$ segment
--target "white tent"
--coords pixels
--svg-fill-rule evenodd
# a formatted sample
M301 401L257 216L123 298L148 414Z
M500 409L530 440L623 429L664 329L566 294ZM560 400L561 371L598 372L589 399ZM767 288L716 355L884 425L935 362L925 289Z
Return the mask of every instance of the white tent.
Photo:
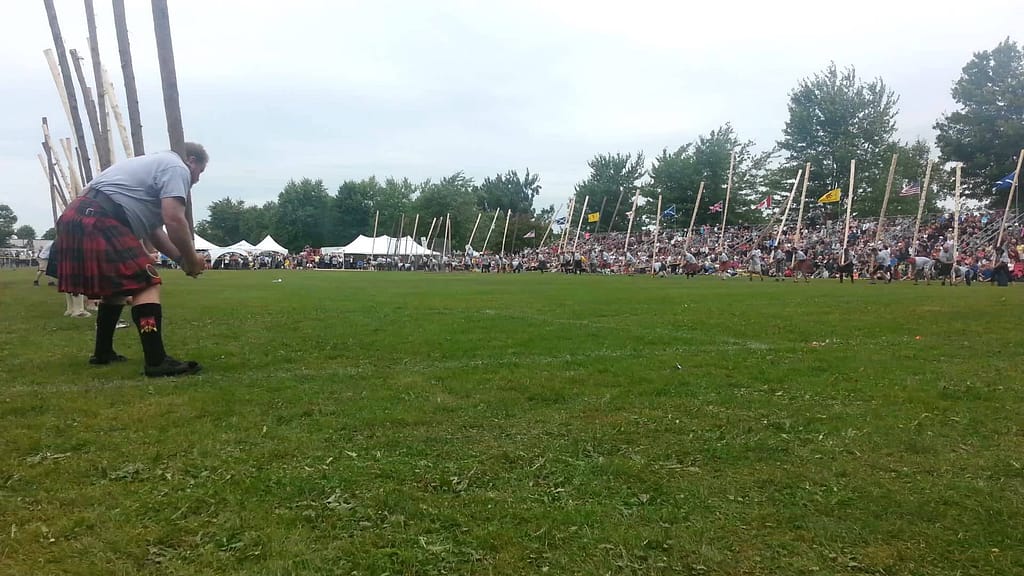
M242 240L232 245L225 247L216 247L208 251L212 262L215 261L222 256L229 253L248 254L252 253L255 247L251 244L244 240Z
M321 252L327 254L343 252L347 254L383 256L391 255L396 256L431 256L440 254L424 247L408 236L401 238L395 238L385 235L374 238L360 235L347 245L335 247L321 247Z
M259 252L272 252L285 255L289 254L289 251L276 242L269 234L266 237L253 247L254 251Z
M200 251L220 249L220 247L194 233L194 243L195 249Z

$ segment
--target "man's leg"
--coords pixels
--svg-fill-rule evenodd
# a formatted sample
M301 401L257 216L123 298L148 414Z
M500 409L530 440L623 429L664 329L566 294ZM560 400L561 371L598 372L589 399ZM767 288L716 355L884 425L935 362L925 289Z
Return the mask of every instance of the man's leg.
M201 367L198 363L190 361L183 362L167 356L162 339L162 307L160 303L160 285L156 284L147 288L133 296L132 315L133 320L137 327L145 358L145 375L150 376L169 376L193 374L199 372Z
M107 297L102 300L98 306L94 352L89 360L89 364L100 365L124 361L125 357L115 352L113 348L113 337L125 303L125 297Z

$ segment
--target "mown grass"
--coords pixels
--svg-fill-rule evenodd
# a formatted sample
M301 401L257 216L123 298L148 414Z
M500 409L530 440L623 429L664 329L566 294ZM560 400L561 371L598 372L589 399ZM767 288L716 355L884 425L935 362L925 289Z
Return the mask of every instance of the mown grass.
M1024 574L1024 417L1020 288L761 282L546 275L432 275L399 273L221 272L193 280L166 273L165 335L170 353L205 363L203 376L158 382L140 377L142 355L133 328L117 331L116 348L132 360L119 366L88 367L94 324L62 317L63 300L50 289L30 287L30 273L0 272L0 521L0 574L907 574Z

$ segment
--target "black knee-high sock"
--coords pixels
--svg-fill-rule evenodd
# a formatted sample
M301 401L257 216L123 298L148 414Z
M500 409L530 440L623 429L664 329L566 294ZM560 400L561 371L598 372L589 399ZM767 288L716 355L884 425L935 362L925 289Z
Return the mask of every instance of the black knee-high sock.
M166 356L162 340L162 306L158 303L146 303L133 306L132 311L132 318L137 327L144 353L146 365L156 366L162 363Z
M110 304L101 302L98 306L98 311L96 319L96 336L94 354L97 358L108 356L114 354L112 342L118 320L124 307L123 304Z

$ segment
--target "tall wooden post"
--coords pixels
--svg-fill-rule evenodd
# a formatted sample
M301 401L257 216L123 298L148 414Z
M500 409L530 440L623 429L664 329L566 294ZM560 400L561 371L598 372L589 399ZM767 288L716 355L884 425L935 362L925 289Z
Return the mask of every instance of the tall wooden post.
M42 129L44 137L43 144L47 149L44 153L47 160L47 172L49 177L50 172L54 171L57 166L56 158L54 158L54 151L49 130L47 117L42 117ZM69 199L55 182L51 182L51 187L57 191L62 202L62 206L65 207L69 204Z
M482 248L481 253L482 254L486 252L486 248L489 242L489 239L495 227L497 218L500 213L500 208L496 209L495 214L492 220L492 223L485 238L485 241Z
M89 36L90 57L92 62L96 94L96 108L99 118L99 129L103 143L97 142L97 154L102 171L112 164L112 152L109 145L110 140L105 92L106 88L104 81L98 43L93 0L84 0L88 32Z
M501 256L504 257L505 253L506 240L508 231L509 223L511 216L511 209L508 209L506 216L506 220L503 234L501 252Z
M89 160L87 147L82 122L67 56L67 52L63 41L53 0L43 0L45 6L57 57L72 119L72 126L79 150L83 157L82 168L85 182L92 181L93 175Z
M841 264L845 264L846 252L848 241L853 198L854 194L855 170L855 160L852 158L850 166L850 180L847 201L847 209L844 229L842 251L840 261L841 259Z
M125 88L128 115L134 156L143 156L145 152L136 81L134 72L124 6L124 0L112 0L114 21Z
M875 241L876 243L880 241L882 237L886 211L891 192L895 171L899 155L894 152L892 159L887 181L885 194L882 205L878 224L876 230L876 236Z
M88 86L81 63L82 59L75 49L71 49L70 54L78 81L83 94L83 98L91 131L99 165L101 170L103 169L102 160L104 154L102 150L106 145L106 137L101 133L97 111L91 88ZM83 158L83 162L88 161Z
M587 207L589 200L589 196L586 196L582 209L579 222L575 236L573 247L573 253L575 254L577 250L579 237L582 226L583 221L586 216Z
M961 192L961 175L962 163L957 163L955 170L954 210L953 255L953 260L954 266L956 266L957 258L959 235L960 206ZM950 281L950 287L954 283ZM955 279L955 273L952 277Z
M722 220L720 240L718 246L720 250L724 243L724 238L726 225L726 221L729 208L735 161L735 152L732 152L730 156L730 165L727 184L727 188Z
M620 193L617 200L615 208L613 212L613 215L609 222L609 225L606 232L611 232L611 230L620 207L624 192L624 189L620 188Z
M933 160L929 159L927 166L924 180L919 197L919 204L913 234L911 250L913 256L918 256L917 251L918 235L920 228L920 224L926 200L927 191L929 190L930 176L933 165Z
M482 216L482 212L478 214L478 218L477 218L472 231L467 245L472 249L472 244L480 221Z
M659 194L657 207L656 224L654 234L651 264L651 274L655 275L655 264L657 256L658 245L658 241L660 230L660 223L662 215L661 211L662 207L662 195Z
M175 65L167 5L167 0L152 0L152 8L155 34L164 101L165 113L170 146L172 150L180 156L184 163L188 160L185 149L185 142L183 130ZM194 233L193 204L190 188L186 200L186 216L190 229Z
M799 185L803 171L799 170L797 175L790 194L788 197L782 220L781 220L775 242L777 248L780 244L782 235L788 216L795 193Z
M688 251L692 237L692 233L697 213L703 193L705 182L701 181L692 215L684 245L684 251Z
M570 198L567 217L566 218L566 224L563 228L561 242L560 241L561 246L560 251L565 252L568 247L568 232L571 231L571 223L573 218L575 207L575 195Z
M132 158L134 154L131 143L121 110L119 105L114 87L108 72L105 67L103 70L103 77L105 92L108 98L107 103L113 115L123 147L126 158ZM114 155L111 149L111 160L113 161Z
M1022 149L1018 155L1017 163L1008 197L1006 206L1000 228L996 245L997 248L1001 246L1011 205L1014 197L1015 192L1017 192L1020 179L1022 164L1022 160L1024 160L1024 149Z
M639 193L639 189L635 191L635 192L627 228L627 232L624 244L623 253L624 257L628 256L628 247L634 220L636 215Z
M802 219L804 212L804 208L809 180L809 175L811 170L811 166L810 162L806 162L803 174L803 185L800 200L796 230L794 243L800 243L801 233Z
M54 226L55 226L59 216L57 196L56 191L55 171L53 163L52 151L45 140L41 143L46 157L47 174L49 183L49 192L51 208ZM44 124L46 119L44 118Z
M607 196L602 198L601 207L599 211L599 217L598 221L595 225L594 229L595 233L599 231L600 225L600 219L603 217Z

